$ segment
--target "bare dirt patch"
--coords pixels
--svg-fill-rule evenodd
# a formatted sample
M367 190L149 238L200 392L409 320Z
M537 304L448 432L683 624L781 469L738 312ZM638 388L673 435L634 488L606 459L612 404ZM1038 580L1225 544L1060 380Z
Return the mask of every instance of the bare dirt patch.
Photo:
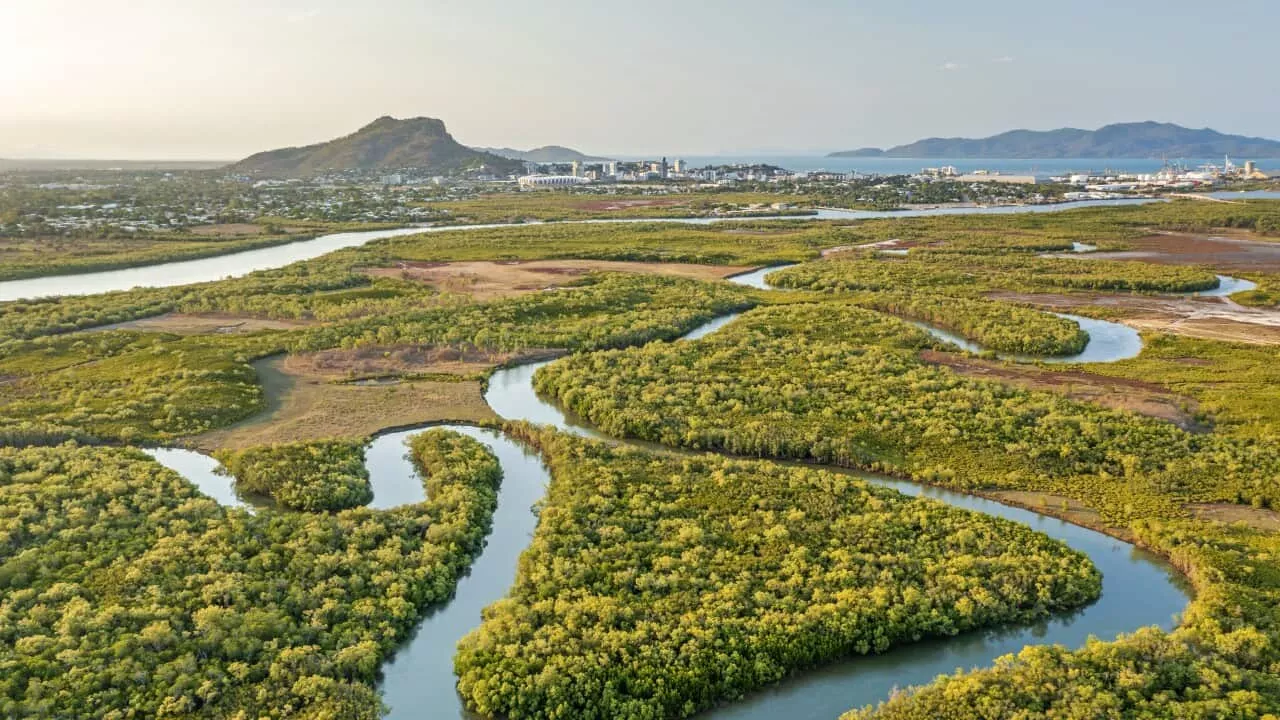
M909 249L920 246L919 241L904 241L900 239L891 239L881 241L861 244L836 246L823 249L820 254L823 257L858 251L865 252L910 250Z
M208 450L339 437L352 438L368 436L389 428L445 421L475 422L491 420L497 417L484 401L480 383L475 381L408 381L391 385L367 385L339 384L288 373L283 368L283 358L274 358L254 364L267 397L267 409L258 415L231 427L202 434L193 440L198 447Z
M591 211L612 211L638 208L661 207L670 207L682 205L684 201L680 199L658 199L609 200L603 200L591 201L578 204L579 209Z
M1224 297L1187 297L1081 294L1068 295L998 292L988 294L989 298L1030 304L1041 308L1067 311L1087 306L1121 309L1117 321L1142 330L1150 330L1206 339L1269 345L1280 344L1280 309L1244 307Z
M1057 494L1033 491L993 491L982 493L1003 502L1062 518L1079 525L1089 527L1098 527L1105 526L1103 519L1096 510L1076 500Z
M514 296L562 286L567 280L598 271L609 271L666 275L704 280L713 280L748 271L752 267L667 263L587 260L541 260L537 261L471 261L446 263L434 262L402 262L397 267L368 269L366 273L379 277L391 277L422 282L444 292L460 293L482 300Z
M1269 345L1280 345L1280 327L1255 325L1217 318L1180 318L1140 317L1136 318L1121 319L1124 323L1141 330L1150 330L1204 339L1232 342Z
M1249 506L1224 503L1189 504L1187 507L1198 519L1217 521L1228 523L1242 522L1254 528L1265 531L1280 531L1280 512L1268 509L1254 508Z
M188 231L195 235L207 237L241 237L265 235L269 234L266 227L250 223L226 223L190 227ZM293 233L302 232L300 228L287 227L282 229L284 233Z
M388 377L445 374L459 376L467 376L486 371L494 367L515 362L525 362L555 358L566 353L562 350L534 350L516 353L487 351L471 347L443 347L419 345L392 345L388 346L372 346L354 349L337 349L292 355L283 360L282 369L289 374L309 378L330 380L347 378Z
M1072 255L1077 259L1131 259L1160 264L1205 266L1224 271L1280 272L1280 243L1256 239L1246 233L1197 234L1170 232L1158 232L1130 241L1131 250L1116 252L1098 252Z
M264 319L230 315L214 314L191 314L169 313L163 315L94 328L95 331L123 329L184 334L246 333L264 330L287 330L300 328L315 324L302 321Z
M785 235L788 231L782 230L751 228L729 228L719 230L719 232L725 235L751 236L757 237Z
M927 362L945 366L968 377L994 380L1033 390L1044 390L1064 395L1072 399L1145 415L1170 422L1188 431L1202 432L1208 430L1196 420L1194 415L1198 406L1194 399L1172 393L1157 384L1122 378L1106 377L1080 371L1060 371L1028 366L1016 366L949 353L927 350L920 355Z

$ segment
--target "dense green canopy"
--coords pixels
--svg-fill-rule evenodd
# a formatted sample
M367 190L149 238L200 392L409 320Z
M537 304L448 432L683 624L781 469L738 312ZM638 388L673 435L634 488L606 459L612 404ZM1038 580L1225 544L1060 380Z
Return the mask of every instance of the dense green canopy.
M500 467L483 445L455 433L431 430L415 439L413 453L426 478L428 501L387 511L353 510L332 514L229 510L200 495L192 485L135 450L75 447L0 449L0 716L21 718L78 717L239 717L376 718L382 713L374 684L380 664L406 636L427 607L450 596L456 579L480 547L495 506Z
M513 718L635 719L684 716L807 667L846 655L885 651L891 645L1034 617L1094 600L1101 588L1100 577L1086 557L1022 525L950 507L929 499L908 497L849 476L770 463L735 461L716 456L674 457L525 429L547 454L553 478L534 540L522 557L520 575L508 598L487 609L483 625L461 642L455 664L463 697L484 714Z

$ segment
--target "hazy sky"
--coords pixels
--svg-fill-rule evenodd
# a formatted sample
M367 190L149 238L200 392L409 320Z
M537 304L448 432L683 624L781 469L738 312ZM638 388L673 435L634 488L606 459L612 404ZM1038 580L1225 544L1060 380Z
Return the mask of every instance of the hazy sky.
M985 135L1013 128L1094 127L1110 122L1153 119L1246 134L1280 138L1280 72L1276 74L1272 36L1280 17L1276 0L1074 0L1058 3L994 0L362 0L0 0L0 157L232 159L263 149L314 142L351 132L380 115L440 117L463 144L526 147L555 143L599 153L712 153L828 150L891 145L934 135Z

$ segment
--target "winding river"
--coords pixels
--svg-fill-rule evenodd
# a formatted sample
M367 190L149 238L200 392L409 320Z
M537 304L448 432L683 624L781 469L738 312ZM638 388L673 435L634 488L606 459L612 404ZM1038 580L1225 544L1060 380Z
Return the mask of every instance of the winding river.
M1089 340L1083 351L1072 355L1048 357L1010 354L998 354L999 358L1021 362L1070 363L1107 363L1137 357L1141 352L1143 345L1139 331L1123 324L1070 314L1052 313L1057 316L1074 321L1089 334ZM973 353L981 353L987 350L983 346L946 329L922 321L903 319L939 339Z
M996 657L1017 651L1029 644L1059 643L1069 647L1080 647L1091 634L1107 639L1151 624L1170 629L1189 599L1188 589L1179 575L1164 560L1117 539L1056 519L989 500L905 481L830 468L915 496L923 495L952 505L1024 523L1088 555L1103 574L1103 592L1097 603L1030 625L997 628L897 647L881 655L856 657L802 674L698 716L720 720L761 720L784 717L790 720L832 720L847 709L885 700L895 689L928 682L938 675L964 668L989 666ZM587 437L604 438L599 431L536 395L531 378L544 362L501 370L491 377L485 399L503 418L548 424ZM400 706L395 699L408 694L423 703L431 696L425 691L395 686L389 675L384 687L394 718L413 718L414 701ZM727 323L720 317L690 332L683 339L702 337ZM758 282L768 270L738 277L741 282ZM469 717L459 708L458 717ZM531 470L520 468L521 477Z
M1084 350L1078 354L1056 357L1046 357L1011 355L1001 355L1001 358L1023 362L1076 363L1093 363L1112 362L1135 357L1141 352L1143 345L1139 331L1123 324L1068 314L1054 313L1059 316L1077 322L1089 335L1090 339ZM921 321L903 318L907 322L927 332L936 338L970 352L981 353L985 351L984 347L955 333L935 325ZM766 279L767 275L788 265L778 265L757 270L728 278L732 282L759 289L770 289ZM728 318L721 318L711 322L720 324L710 330L728 323ZM702 332L704 328L700 328L690 335ZM1235 280L1221 275L1222 280Z
M1186 296L1213 297L1226 297L1236 293L1250 291L1257 288L1257 284L1250 280L1217 274L1219 286L1210 290L1181 293Z
M880 655L858 657L806 672L699 716L719 720L761 720L785 717L789 720L831 720L847 709L883 701L896 689L924 683L957 669L990 666L995 658L1034 643L1080 647L1090 635L1106 639L1150 625L1171 629L1190 596L1184 580L1162 559L1109 536L1030 511L947 490L832 468L914 496L922 495L959 507L1024 523L1088 555L1103 574L1103 594L1094 604L1032 624L996 628L901 646ZM431 611L385 667L381 690L394 718L407 720L425 717L474 719L456 694L452 660L457 641L480 623L480 609L503 597L514 580L518 557L528 543L538 521L532 507L541 499L550 477L537 453L495 431L460 425L444 425L487 444L501 462L504 474L492 530L482 551L448 603ZM533 388L533 375L546 361L499 370L492 375L484 398L501 417L551 425L587 437L608 439L594 428L539 397ZM405 440L420 429L391 432L376 438L365 454L374 490L373 507L384 508L423 500L423 485L406 453ZM241 505L226 475L216 472L217 462L192 451L165 449L149 451L162 463L183 474L225 505ZM1090 329L1095 358L1103 362L1132 351L1127 342ZM734 314L714 319L681 337L681 341L704 337L738 317ZM767 268L731 278L741 284L765 288L764 276L777 268Z
M702 715L718 719L831 720L845 710L885 699L894 689L922 683L958 668L989 666L995 658L1030 644L1058 643L1075 648L1091 635L1107 638L1148 625L1170 628L1190 597L1185 583L1165 562L1122 541L1056 519L989 500L899 480L858 475L910 495L925 495L950 504L1024 523L1087 554L1104 575L1103 596L1090 606L1031 625L998 628L902 646L881 655L859 657L802 674ZM460 425L445 425L487 445L500 460L504 473L492 530L482 551L448 603L431 611L394 657L384 665L383 695L394 718L471 718L455 692L452 658L457 641L480 623L480 609L503 597L514 580L519 555L527 545L538 520L533 510L550 479L538 454L496 431ZM426 232L464 231L493 225L402 229L335 234L279 246L208 258L120 270L0 282L0 302L33 297L90 294L141 287L166 287L221 279L278 267L379 239ZM542 423L585 436L606 439L588 424L536 396L531 379L542 362L497 371L490 379L485 399L502 418ZM375 439L365 453L377 509L423 501L423 485L407 455L405 440L418 429L387 433ZM183 475L221 504L253 511L264 506L260 499L240 497L216 460L198 452L175 448L147 449L157 461ZM1132 356L1142 348L1135 332L1116 324L1069 316L1081 323L1092 337L1084 354L1058 361L1105 362ZM1020 207L954 208L898 212L821 211L817 218L832 219L1057 211L1077 207L1147 202L1131 200ZM683 341L704 337L735 319L736 314L714 319L683 336ZM767 289L764 276L777 268L766 268L732 278L732 282ZM970 350L982 349L940 328L927 328L936 336ZM704 218L673 221L700 224L719 221ZM651 220L605 220L585 222L655 222ZM1220 294L1239 291L1226 286Z
M405 228L390 230L338 233L276 246L198 259L163 263L117 270L48 276L0 282L0 302L45 297L88 295L144 287L169 287L238 277L257 271L278 268L296 262L316 258L336 250L360 246L379 239L425 233L450 232L513 227L509 224L488 224ZM934 215L1035 213L1086 207L1137 204L1153 201L1145 199L1117 199L1042 205L980 207L945 207L925 210L873 211L820 210L811 215L770 217L655 219L603 219L559 222L554 224L599 224L665 222L696 224L750 220L786 220L895 218Z

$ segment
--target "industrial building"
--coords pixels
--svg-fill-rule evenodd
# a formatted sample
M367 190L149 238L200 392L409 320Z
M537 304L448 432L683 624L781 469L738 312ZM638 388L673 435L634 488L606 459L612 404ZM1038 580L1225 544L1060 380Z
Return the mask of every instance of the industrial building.
M555 187L572 186L590 182L588 178L569 175L527 175L519 178L518 183L521 188Z

